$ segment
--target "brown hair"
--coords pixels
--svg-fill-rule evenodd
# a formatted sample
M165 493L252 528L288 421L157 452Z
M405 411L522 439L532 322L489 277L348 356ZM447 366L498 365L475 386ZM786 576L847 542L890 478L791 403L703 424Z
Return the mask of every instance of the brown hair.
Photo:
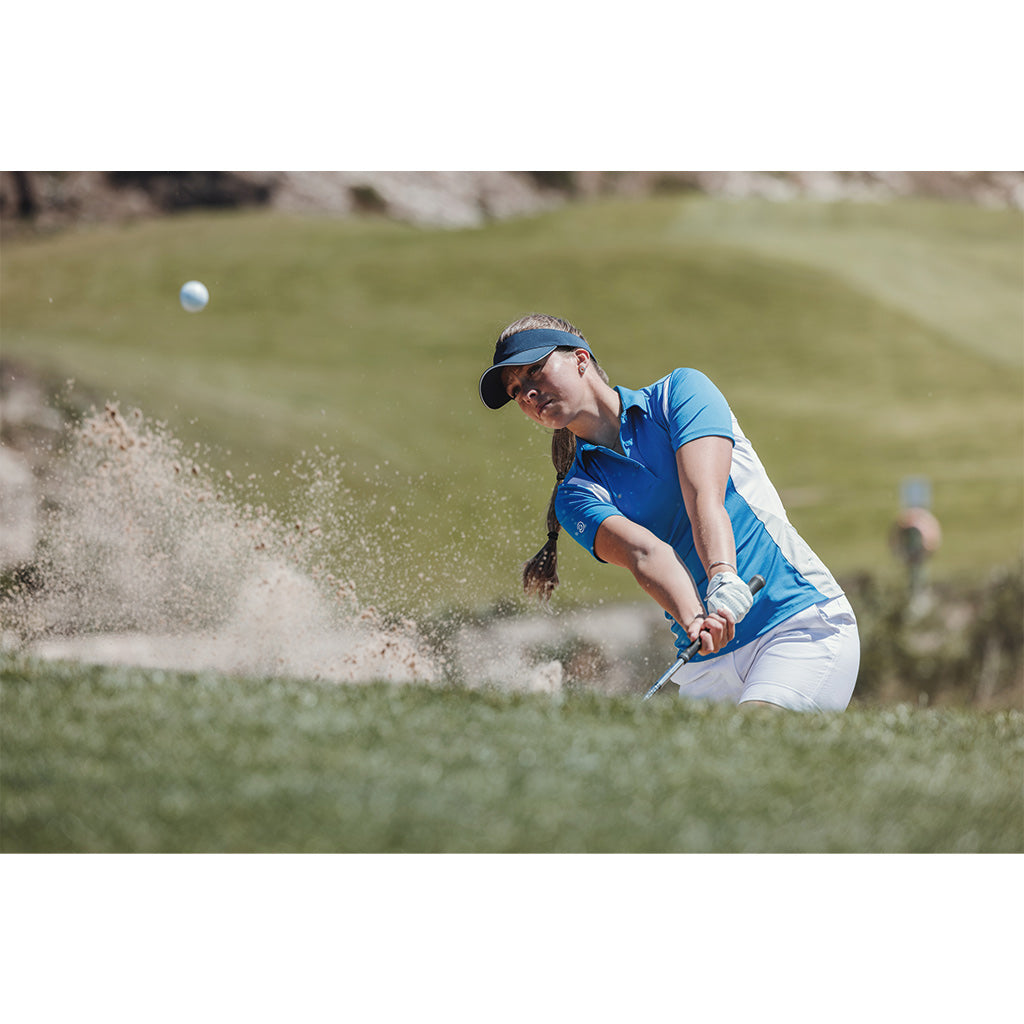
M543 547L524 564L522 572L523 589L527 594L535 595L542 601L547 601L559 583L557 572L557 539L561 528L555 513L555 501L559 485L573 464L576 450L576 438L569 429L561 428L552 432L551 455L556 474L556 481L550 497L546 515L548 538ZM574 335L586 342L582 332L566 320L545 314L531 313L509 325L500 333L499 341L520 331L546 328L560 330ZM593 358L590 362L601 379L608 384L608 376ZM563 346L560 351L574 351L570 346Z

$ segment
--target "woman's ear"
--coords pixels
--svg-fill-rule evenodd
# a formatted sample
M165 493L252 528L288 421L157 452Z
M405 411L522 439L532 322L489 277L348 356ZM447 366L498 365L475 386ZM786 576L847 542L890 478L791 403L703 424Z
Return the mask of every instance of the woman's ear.
M577 361L579 374L582 376L585 372L589 364L591 357L590 353L585 349L577 348L574 353Z

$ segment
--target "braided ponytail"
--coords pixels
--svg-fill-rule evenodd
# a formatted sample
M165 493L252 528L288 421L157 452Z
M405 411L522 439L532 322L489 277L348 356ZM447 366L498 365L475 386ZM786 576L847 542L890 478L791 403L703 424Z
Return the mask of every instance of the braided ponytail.
M544 545L523 567L523 589L529 595L536 595L540 601L546 602L560 582L557 573L557 539L561 528L555 513L555 502L559 485L571 467L575 457L576 437L567 429L563 428L553 431L551 447L552 461L556 471L556 482L550 497L546 518L548 538Z

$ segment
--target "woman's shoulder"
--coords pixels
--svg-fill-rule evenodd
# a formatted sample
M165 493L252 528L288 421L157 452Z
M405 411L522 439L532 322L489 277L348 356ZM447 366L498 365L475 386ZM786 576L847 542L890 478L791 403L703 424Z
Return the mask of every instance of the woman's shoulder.
M634 393L642 396L652 408L666 402L670 404L696 396L721 394L712 380L701 370L691 367L677 367L662 377Z
M652 393L662 390L666 387L676 387L688 384L694 385L713 384L705 372L693 367L680 366L673 369L660 378L638 390L642 392Z
M703 371L694 367L676 367L661 380L668 381L706 381L710 382L708 375Z

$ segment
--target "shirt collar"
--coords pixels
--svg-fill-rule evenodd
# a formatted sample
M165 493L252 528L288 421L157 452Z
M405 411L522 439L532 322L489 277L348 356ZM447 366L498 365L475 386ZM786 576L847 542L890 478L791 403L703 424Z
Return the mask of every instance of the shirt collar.
M622 405L623 415L632 407L640 408L645 413L650 413L649 395L644 391L634 391L621 386L617 386L613 389L620 395Z

